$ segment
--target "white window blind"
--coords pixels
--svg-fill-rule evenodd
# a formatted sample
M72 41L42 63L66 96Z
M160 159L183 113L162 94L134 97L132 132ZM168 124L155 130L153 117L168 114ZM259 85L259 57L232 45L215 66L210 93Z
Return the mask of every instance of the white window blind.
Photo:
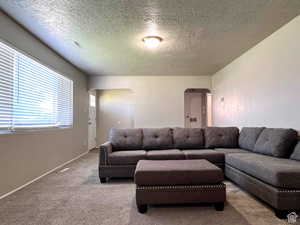
M70 127L73 123L73 82L65 77L34 60L6 45L0 42L0 130L12 130L51 127Z
M15 55L14 51L10 48L4 45L0 42L0 97L0 128L7 128L11 126L12 116L13 90L13 81L14 67Z

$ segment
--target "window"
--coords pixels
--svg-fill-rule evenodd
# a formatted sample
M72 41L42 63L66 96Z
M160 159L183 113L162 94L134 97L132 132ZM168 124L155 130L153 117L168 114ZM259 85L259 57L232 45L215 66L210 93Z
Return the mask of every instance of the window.
M96 107L96 99L95 95L90 94L90 99L89 97L90 101L90 107Z
M63 76L34 60L6 45L0 42L0 130L11 130L40 128L53 127L70 127L73 123L73 82L69 79Z

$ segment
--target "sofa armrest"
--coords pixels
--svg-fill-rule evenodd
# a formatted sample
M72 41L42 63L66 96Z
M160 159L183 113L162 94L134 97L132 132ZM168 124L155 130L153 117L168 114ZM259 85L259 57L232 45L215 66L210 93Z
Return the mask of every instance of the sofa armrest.
M112 144L109 142L107 142L105 143L101 145L100 144L99 160L99 166L102 165L106 165L110 164L108 162L108 156L112 151Z

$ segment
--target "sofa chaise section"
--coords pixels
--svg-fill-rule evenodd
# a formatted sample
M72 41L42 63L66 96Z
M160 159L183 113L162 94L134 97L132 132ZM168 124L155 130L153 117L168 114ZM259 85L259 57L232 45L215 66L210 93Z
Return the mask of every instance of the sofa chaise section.
M300 194L300 189L293 190L295 189L285 189L277 188L262 181L253 176L251 176L227 164L225 166L225 173L226 177L235 183L241 188L249 193L253 194L253 195L262 200L274 208L276 216L280 218L286 219L287 213L299 210Z
M288 159L280 158L250 153L238 153L236 154L230 154L226 155L226 165L230 166L258 179L268 184L278 188L285 189L300 189L300 163L296 161Z
M293 147L296 145L298 137L297 132L291 129L284 129L264 128L258 137L254 145L250 148L248 153L230 153L225 155L225 175L231 180L247 191L266 202L274 208L277 216L281 218L286 218L287 213L291 211L300 210L300 162L296 160L293 160L292 156L298 154L295 152L299 149ZM290 158L290 156L293 151L294 148L294 152Z

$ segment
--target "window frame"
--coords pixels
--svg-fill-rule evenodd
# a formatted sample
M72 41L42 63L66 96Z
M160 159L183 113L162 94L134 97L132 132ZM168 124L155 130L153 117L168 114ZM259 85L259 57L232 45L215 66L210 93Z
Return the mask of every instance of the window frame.
M48 126L42 127L44 126L36 127L27 127L29 128L23 127L19 127L15 129L9 129L11 128L3 129L0 128L0 135L9 134L26 134L30 133L35 134L33 133L47 132L64 130L73 129L74 127L74 81L70 76L65 73L62 73L58 70L50 65L47 64L42 62L42 61L26 52L18 48L8 41L2 38L0 38L0 42L1 42L19 53L24 55L34 61L49 69L58 74L72 81L72 124L68 126Z

